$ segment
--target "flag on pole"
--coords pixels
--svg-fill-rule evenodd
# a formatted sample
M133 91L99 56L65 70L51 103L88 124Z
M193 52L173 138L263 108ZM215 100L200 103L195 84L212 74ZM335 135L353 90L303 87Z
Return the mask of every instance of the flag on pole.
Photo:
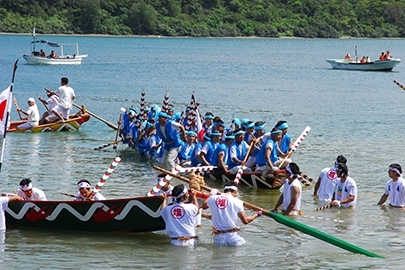
M9 123L7 116L9 119L11 109L11 105L12 93L10 90L11 88L11 84L8 88L1 92L0 97L0 135L4 135L8 127Z
M202 122L198 108L197 108L195 112L196 112L196 127L198 136L198 140L201 141L202 141L204 136L205 132L203 128Z

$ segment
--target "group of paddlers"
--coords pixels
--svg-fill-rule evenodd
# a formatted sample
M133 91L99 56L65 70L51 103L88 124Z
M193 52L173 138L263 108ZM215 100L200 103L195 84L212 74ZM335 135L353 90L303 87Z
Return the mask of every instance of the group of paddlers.
M221 118L208 112L202 117L195 117L196 113L190 107L186 108L184 119L174 112L174 107L169 105L166 111L157 111L154 105L149 112L139 112L134 108L130 108L122 114L120 126L120 135L123 142L135 149L139 154L150 158L161 163L162 167L171 170L178 164L184 167L191 166L215 166L219 172L235 174L239 171L248 172L256 171L265 172L277 172L281 167L285 167L290 161L288 157L292 144L291 137L288 133L288 125L286 121L279 121L269 132L265 132L265 122L261 121L253 122L248 119L239 120L235 117L228 129Z

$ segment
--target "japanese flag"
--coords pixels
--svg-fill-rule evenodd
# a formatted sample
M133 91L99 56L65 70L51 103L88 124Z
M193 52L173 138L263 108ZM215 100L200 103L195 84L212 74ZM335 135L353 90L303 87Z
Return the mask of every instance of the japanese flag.
M6 122L7 112L10 112L11 110L11 99L12 94L10 90L11 86L11 84L9 87L2 92L1 91L0 98L0 134L3 135L4 135L5 128ZM9 121L8 124L9 126Z

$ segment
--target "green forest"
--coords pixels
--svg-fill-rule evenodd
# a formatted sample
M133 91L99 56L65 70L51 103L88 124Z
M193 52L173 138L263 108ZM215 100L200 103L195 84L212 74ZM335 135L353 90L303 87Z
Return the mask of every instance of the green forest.
M19 33L30 33L35 26L37 33L48 34L89 34L134 35L185 36L200 37L235 37L239 36L327 38L336 38L344 36L357 37L405 37L405 0L264 0L0 0L0 32Z

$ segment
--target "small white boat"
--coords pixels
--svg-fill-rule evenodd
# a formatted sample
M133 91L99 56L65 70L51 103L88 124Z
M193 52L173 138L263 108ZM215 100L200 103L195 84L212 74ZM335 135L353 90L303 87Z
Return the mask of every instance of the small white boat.
M33 33L33 40L30 44L31 50L31 54L24 54L23 57L29 64L36 65L81 65L82 59L88 57L88 54L80 54L79 52L78 43L59 43L51 42L44 40L37 40L35 36L35 27ZM36 44L46 45L50 47L56 54L54 57L46 56L45 50L41 49L40 51L36 48ZM42 51L45 51L41 54L41 53Z
M326 61L331 65L333 69L359 70L364 71L391 71L395 66L401 62L401 59L391 58L390 59L384 60L376 60L371 62L363 63L360 62L360 59L352 59L348 60L342 59L327 59Z

